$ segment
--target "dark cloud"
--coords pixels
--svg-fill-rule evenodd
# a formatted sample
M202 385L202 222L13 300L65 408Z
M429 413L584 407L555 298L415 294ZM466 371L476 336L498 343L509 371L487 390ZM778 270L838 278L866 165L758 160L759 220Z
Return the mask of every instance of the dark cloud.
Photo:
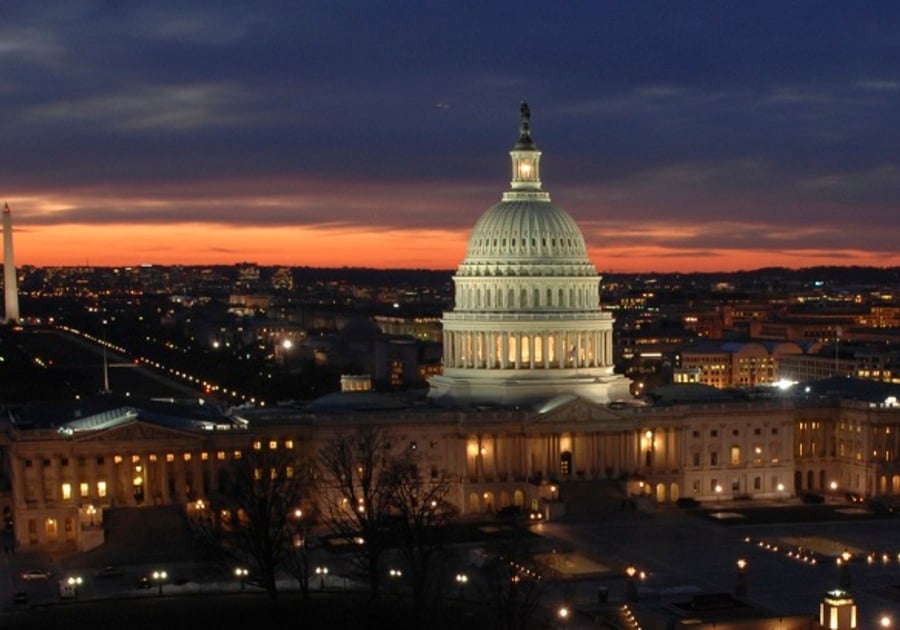
M611 234L627 243L661 243L693 252L722 247L877 249L896 252L900 195L900 39L900 6L890 3L752 2L464 3L250 3L192 2L114 3L86 0L69 2L2 3L0 15L0 190L18 200L22 225L200 222L240 225L309 225L467 229L507 184L506 152L516 138L518 100L525 95L532 101L534 135L543 149L545 188L584 225L589 242ZM615 222L645 225L644 233L614 228Z

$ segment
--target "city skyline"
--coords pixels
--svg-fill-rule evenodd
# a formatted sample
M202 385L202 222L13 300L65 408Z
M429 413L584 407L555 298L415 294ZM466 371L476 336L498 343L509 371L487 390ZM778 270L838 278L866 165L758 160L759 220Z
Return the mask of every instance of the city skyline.
M582 227L594 265L602 272L730 271L768 266L899 265L900 135L895 122L900 100L900 50L893 35L900 22L900 8L881 4L847 6L836 3L727 5L602 3L557 8L529 2L504 7L357 3L296 7L267 3L224 8L216 3L156 3L151 7L111 7L100 2L5 5L0 14L0 131L0 194L15 216L17 265L227 264L246 259L264 264L454 269L463 259L472 224L509 187L507 152L516 141L519 99L532 104L534 137L543 154L543 187Z

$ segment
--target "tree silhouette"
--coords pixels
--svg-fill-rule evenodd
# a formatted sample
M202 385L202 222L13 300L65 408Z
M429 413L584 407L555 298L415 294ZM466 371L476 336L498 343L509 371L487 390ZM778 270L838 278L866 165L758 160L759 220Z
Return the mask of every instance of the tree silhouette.
M308 465L292 448L271 449L257 442L258 447L244 452L239 459L234 460L223 480L221 491L214 504L215 512L220 517L210 534L210 541L218 549L225 560L249 567L251 579L257 581L268 593L274 606L278 604L277 576L280 570L289 570L296 565L296 536L299 530L295 512L309 502L312 490Z

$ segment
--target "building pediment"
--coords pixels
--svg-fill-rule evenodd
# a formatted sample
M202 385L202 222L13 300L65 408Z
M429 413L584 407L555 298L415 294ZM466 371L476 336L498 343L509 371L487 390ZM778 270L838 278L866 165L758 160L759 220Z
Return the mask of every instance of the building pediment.
M102 430L77 438L76 441L83 442L128 441L134 442L138 441L183 440L187 439L193 441L200 440L199 436L183 431L162 426L139 420L133 420L125 424L108 429Z
M619 423L624 420L623 416L615 410L609 409L607 405L596 404L575 396L565 396L552 399L539 406L530 424L535 425L554 425L588 423Z

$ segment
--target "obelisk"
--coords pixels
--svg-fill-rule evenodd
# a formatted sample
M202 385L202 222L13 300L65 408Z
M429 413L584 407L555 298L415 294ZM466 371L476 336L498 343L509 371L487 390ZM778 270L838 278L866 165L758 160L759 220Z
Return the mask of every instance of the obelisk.
M11 323L17 322L20 320L16 270L14 261L11 213L9 205L5 204L3 212L4 283L5 293L5 311L4 322Z

